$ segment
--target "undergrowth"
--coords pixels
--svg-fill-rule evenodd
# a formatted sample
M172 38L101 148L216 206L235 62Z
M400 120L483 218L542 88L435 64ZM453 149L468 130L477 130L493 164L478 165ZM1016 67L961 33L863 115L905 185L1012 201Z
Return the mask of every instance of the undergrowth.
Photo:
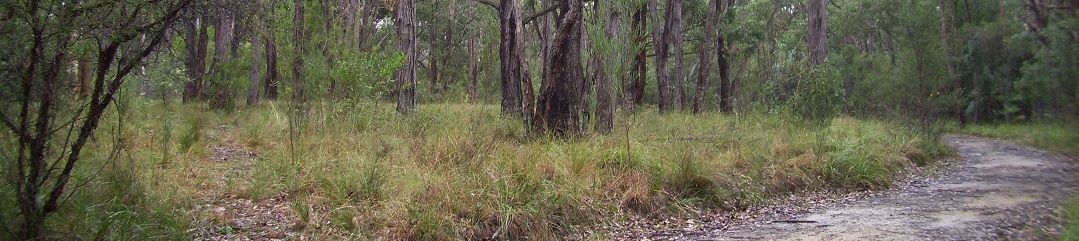
M725 115L716 113L659 115L654 109L642 109L637 114L619 116L614 134L586 136L576 140L526 138L520 121L499 116L497 106L450 104L421 105L415 117L399 118L390 105L373 103L344 106L327 104L314 108L303 125L294 160L289 148L288 120L283 105L272 103L235 112L204 112L200 106L174 106L168 112L158 104L137 104L125 127L121 157L98 171L92 161L79 170L89 183L76 191L69 212L75 217L50 219L82 239L98 235L112 239L138 235L135 239L183 236L216 224L198 211L200 193L218 192L256 199L287 193L301 224L294 227L306 236L329 238L416 240L533 239L556 239L612 217L611 213L634 213L644 215L678 215L688 210L704 208L738 209L767 202L770 198L795 191L834 188L868 189L888 186L893 177L905 167L926 164L948 151L938 141L889 122L840 117L815 125L784 114ZM260 154L249 179L236 186L207 186L213 179L210 147L224 143L243 146ZM104 159L109 145L101 141L89 158ZM162 131L171 126L177 133Z

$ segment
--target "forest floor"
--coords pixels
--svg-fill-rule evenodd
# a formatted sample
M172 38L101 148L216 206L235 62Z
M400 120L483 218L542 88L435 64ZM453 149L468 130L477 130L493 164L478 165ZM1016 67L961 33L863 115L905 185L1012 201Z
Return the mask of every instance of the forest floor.
M778 204L763 206L740 212L723 214L719 213L704 222L695 220L663 220L663 228L631 232L625 232L615 237L658 240L953 240L1040 240L1053 239L1061 233L1064 211L1059 208L1064 201L1079 192L1079 161L1009 142L970 136L950 135L945 137L945 141L959 152L961 159L944 162L936 166L916 168L897 181L895 186L886 190L849 193L836 192L796 194Z
M227 134L234 132L230 126L219 126L209 133L211 156L203 160L201 166L206 167L210 176L209 181L200 186L198 210L209 217L211 223L194 234L194 240L283 240L296 238L299 234L294 231L299 219L291 207L292 203L288 194L277 194L270 197L254 200L246 195L252 184L251 180L259 154Z

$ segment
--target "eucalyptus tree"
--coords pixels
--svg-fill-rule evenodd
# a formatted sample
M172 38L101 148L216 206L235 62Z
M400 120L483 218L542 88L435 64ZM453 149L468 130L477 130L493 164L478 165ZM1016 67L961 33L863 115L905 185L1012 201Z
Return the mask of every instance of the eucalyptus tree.
M0 1L0 9L8 10L0 18L0 30L11 32L0 34L0 59L0 101L7 103L9 107L0 109L0 120L4 129L3 140L11 144L0 147L0 166L6 177L2 186L12 188L13 198L19 210L3 210L5 215L12 211L17 212L19 228L13 239L29 240L44 239L48 234L46 220L66 202L74 188L69 188L73 173L79 166L84 147L91 141L107 109L116 101L127 76L134 70L165 41L167 34L193 4L194 0L166 0L90 1ZM74 99L64 93L73 89L61 72L66 68L64 60L72 55L86 55L96 59L90 91L86 98Z
M583 5L582 0L563 0L556 11L556 18L555 32L551 44L551 53L549 57L548 64L544 67L547 74L543 80L537 102L535 115L532 120L533 129L539 133L549 133L559 136L577 136L581 134L580 112L583 107L583 98L581 90L584 86L583 68L581 61L581 40L583 21Z
M415 113L416 109L416 67L417 63L416 20L415 0L396 0L396 7L394 10L394 24L397 30L399 40L398 41L399 50L403 52L407 58L405 64L399 71L397 75L398 80L397 85L397 111L403 115L411 115Z

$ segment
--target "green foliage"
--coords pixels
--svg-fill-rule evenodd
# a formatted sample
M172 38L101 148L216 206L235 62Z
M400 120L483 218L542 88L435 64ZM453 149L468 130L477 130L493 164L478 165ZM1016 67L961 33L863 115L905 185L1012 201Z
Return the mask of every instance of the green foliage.
M1026 62L1021 71L1022 75L1021 80L1014 85L1017 90L1016 101L1022 104L1018 107L1030 109L1028 113L1032 114L1031 118L1064 118L1079 115L1079 82L1079 44L1076 39L1069 31L1079 28L1079 19L1071 18L1054 22L1048 27L1045 34L1050 44L1037 50L1032 61Z
M798 79L800 80L788 104L795 114L809 120L820 120L824 121L831 120L840 110L843 105L843 89L839 82L838 74L833 67L826 65L822 65L817 68L811 69L803 69Z
M331 78L339 81L335 91L346 99L379 99L391 93L395 88L394 76L399 68L403 66L407 56L400 53L391 53L376 51L369 53L350 53L341 58L331 72Z

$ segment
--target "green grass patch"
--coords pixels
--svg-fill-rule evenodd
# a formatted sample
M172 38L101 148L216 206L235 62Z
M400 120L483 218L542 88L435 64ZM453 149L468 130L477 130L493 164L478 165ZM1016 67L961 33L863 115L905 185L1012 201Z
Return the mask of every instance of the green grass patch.
M1011 140L1046 150L1069 155L1079 155L1079 126L1054 123L1027 123L1023 124L1001 124L973 125L958 131L961 133L987 137Z
M190 208L204 202L199 193L231 193L256 199L289 193L300 231L305 236L379 238L395 240L496 239L556 239L583 227L611 219L611 213L677 215L686 210L704 208L741 208L768 202L771 198L795 191L829 188L877 188L887 186L896 174L910 165L923 165L948 152L935 138L916 133L891 122L844 117L808 124L789 115L764 113L740 115L675 113L662 115L647 107L632 115L620 114L611 135L589 135L575 141L527 137L519 120L501 117L497 105L423 104L413 118L398 117L390 104L368 103L352 106L346 112L331 104L314 104L307 121L298 126L299 139L290 141L288 117L283 104L268 102L259 107L230 112L204 112L197 106L173 106L174 115L157 104L136 103L130 118L125 169L105 169L107 181L93 182L77 194L91 196L85 203L111 203L112 198L139 195L120 210L138 210L138 218L111 214L134 223L155 223L162 234L190 233L215 224ZM213 186L216 162L206 160L213 155L212 147L223 144L236 145L260 153L246 180L233 180L236 185ZM161 127L177 127L176 138L160 138ZM196 222L154 221L166 214ZM89 220L78 224L91 227L116 224ZM164 155L171 157L168 165L159 165ZM110 185L115 192L97 193ZM124 232L105 235L119 238Z

